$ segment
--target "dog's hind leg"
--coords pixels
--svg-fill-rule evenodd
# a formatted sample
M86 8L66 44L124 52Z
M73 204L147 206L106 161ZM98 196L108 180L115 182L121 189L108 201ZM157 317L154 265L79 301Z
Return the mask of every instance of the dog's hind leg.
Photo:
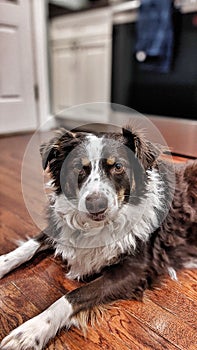
M51 248L50 240L43 230L40 234L35 237L30 239L27 241L22 243L19 247L12 251L4 255L0 256L0 278L1 278L8 273L14 269L27 261L29 261L34 255L40 251L42 251Z

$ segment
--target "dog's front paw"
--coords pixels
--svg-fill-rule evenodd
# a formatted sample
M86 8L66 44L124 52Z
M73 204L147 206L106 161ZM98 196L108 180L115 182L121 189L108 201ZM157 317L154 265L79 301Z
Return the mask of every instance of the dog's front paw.
M0 346L0 350L41 350L45 346L49 339L55 337L58 330L65 326L70 327L70 325L75 323L71 321L70 317L72 316L73 310L72 306L64 296L55 302L47 309L40 314L29 320L11 332L2 342Z
M21 326L15 329L7 336L2 340L0 347L1 350L39 350L43 349L44 343L44 339L42 330L42 324L38 324L40 323L34 318L21 325Z
M9 272L9 260L6 255L1 255L0 258L0 279L6 274Z

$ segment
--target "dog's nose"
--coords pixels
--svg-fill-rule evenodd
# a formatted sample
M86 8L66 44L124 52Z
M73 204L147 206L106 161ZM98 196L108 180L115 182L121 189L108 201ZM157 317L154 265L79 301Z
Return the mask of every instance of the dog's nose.
M105 195L100 193L94 192L86 197L86 207L88 211L90 214L94 214L103 212L107 209L108 205L108 201Z

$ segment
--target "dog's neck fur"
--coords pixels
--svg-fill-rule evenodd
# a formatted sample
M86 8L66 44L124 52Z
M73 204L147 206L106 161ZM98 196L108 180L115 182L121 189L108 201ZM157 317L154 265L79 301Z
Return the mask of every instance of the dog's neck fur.
M79 279L91 274L100 272L103 267L111 264L117 261L118 257L122 254L129 253L134 253L136 246L137 239L146 242L151 234L160 224L159 219L155 212L155 207L163 213L162 218L163 220L165 209L163 206L165 196L164 191L165 187L157 169L147 170L148 180L146 196L142 199L140 204L136 206L128 204L123 205L116 214L113 221L108 222L104 225L98 225L94 227L89 227L87 222L83 222L77 210L74 211L70 204L66 199L64 195L60 195L55 198L55 202L51 208L53 222L59 231L59 235L55 237L55 241L56 255L62 255L62 258L67 261L70 268L68 277L72 279Z

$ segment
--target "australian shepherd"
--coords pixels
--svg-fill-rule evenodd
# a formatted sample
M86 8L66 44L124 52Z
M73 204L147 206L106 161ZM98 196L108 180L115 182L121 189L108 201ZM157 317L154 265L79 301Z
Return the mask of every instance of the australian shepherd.
M66 294L40 314L21 325L10 333L1 343L1 350L42 349L49 340L63 327L83 327L84 314L90 316L104 305L119 299L142 299L144 290L151 287L166 273L176 280L176 271L181 268L197 268L197 161L192 161L176 167L163 156L164 148L149 141L139 132L130 126L117 133L87 133L62 130L49 142L41 146L41 152L43 168L50 174L53 193L47 211L48 227L36 237L25 242L15 250L0 257L0 277L32 258L37 252L50 248L54 249L56 255L61 255L68 267L67 278L87 281L84 285Z

